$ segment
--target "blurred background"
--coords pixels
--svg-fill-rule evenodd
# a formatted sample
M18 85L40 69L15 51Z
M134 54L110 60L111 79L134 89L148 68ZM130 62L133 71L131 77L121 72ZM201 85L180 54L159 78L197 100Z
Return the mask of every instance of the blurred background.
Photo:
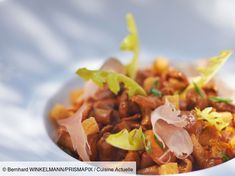
M94 0L39 0L0 0L0 157L0 161L39 160L73 160L55 147L46 132L43 117L44 109L47 102L66 81L75 77L74 73L78 67L98 68L101 63L110 56L115 56L124 61L131 56L126 53L120 53L119 44L127 33L125 17L126 13L130 11L134 14L139 31L141 43L141 59L143 63L157 56L166 56L178 63L183 63L201 58L217 55L221 50L228 49L235 50L235 0L199 0L195 1L183 0ZM235 54L223 70L224 77L229 83L233 82L235 59Z

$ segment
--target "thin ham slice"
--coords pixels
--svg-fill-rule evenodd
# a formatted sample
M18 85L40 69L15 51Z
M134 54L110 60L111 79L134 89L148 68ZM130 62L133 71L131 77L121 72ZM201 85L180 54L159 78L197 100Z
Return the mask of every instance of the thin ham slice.
M82 125L82 119L83 113L86 109L87 108L86 104L83 104L79 110L72 116L68 118L61 120L58 121L59 125L64 126L70 135L74 150L76 151L83 161L90 161L89 157L90 151L90 147L88 143L87 136L85 133L85 132Z
M125 74L125 68L123 64L118 60L115 58L111 58L109 59L102 65L100 69L102 70L111 71L123 74Z
M90 80L86 82L83 89L84 90L82 96L79 98L84 101L88 99L89 98L94 96L98 89L98 86Z
M183 159L185 158L193 152L193 145L190 136L186 130L184 128L188 123L186 115L182 116L180 115L180 111L176 110L173 104L172 104L167 101L165 101L167 102L163 105L155 109L151 114L151 121L153 128L154 133L162 143L168 147L170 151L174 153L177 158Z
M171 159L171 155L169 155L168 154L171 152L170 151L168 148L158 159L160 163L161 161L161 165L162 164L168 163ZM169 156L168 157L166 161L165 157L168 155Z
M68 132L71 138L73 149L76 151L83 161L90 161L89 156L90 152L91 153L89 144L88 143L87 136L82 125L82 119L83 113L86 109L87 107L86 100L94 96L98 89L98 86L95 84L90 80L85 83L83 95L79 99L84 102L83 104L77 112L72 116L68 118L61 120L58 121L59 125L64 126ZM116 59L108 59L103 65L100 69L102 70L106 70L110 71L119 72L124 74L125 69L123 65Z

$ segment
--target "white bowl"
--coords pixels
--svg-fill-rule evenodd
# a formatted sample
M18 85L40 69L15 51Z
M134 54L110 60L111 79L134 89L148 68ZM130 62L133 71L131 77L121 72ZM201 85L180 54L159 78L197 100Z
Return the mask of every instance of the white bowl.
M70 91L78 87L82 87L83 85L83 81L79 78L75 78L65 83L65 85L51 98L47 104L45 111L44 117L45 125L48 135L52 141L52 138L53 128L48 118L48 113L51 108L57 103L62 103L60 104L68 105L68 96ZM198 175L202 176L206 176L217 175L215 176L231 175L235 173L235 169L234 165L235 163L235 159L233 159L229 161L214 167L197 171L192 172L184 174L182 175L193 176L198 176ZM66 153L61 149L57 146L56 151L58 155L64 157L65 160L74 160L74 158ZM76 160L80 163L82 161ZM51 145L56 145L55 143Z

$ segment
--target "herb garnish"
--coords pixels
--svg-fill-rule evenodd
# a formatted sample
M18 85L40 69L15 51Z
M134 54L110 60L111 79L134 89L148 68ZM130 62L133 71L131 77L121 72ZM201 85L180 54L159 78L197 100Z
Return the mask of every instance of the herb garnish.
M228 161L229 159L229 157L224 153L222 153L222 158L224 162Z
M147 140L145 135L143 132L142 136L145 149L148 154L152 153L152 149L150 141Z
M150 93L154 95L154 96L161 97L162 96L162 92L155 88L151 88L150 91Z
M163 149L164 149L164 147L162 143L163 142L160 142L156 135L154 135L156 143Z
M233 100L229 98L225 98L216 96L211 96L208 98L212 101L222 103L231 103L232 101Z
M194 89L196 93L202 97L204 97L204 95L202 91L199 87L194 81L193 83Z

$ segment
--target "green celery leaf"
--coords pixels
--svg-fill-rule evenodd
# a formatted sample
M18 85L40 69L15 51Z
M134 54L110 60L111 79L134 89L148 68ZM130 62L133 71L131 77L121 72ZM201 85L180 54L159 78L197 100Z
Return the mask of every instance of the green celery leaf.
M220 69L232 54L232 51L228 50L223 50L225 51L219 52L221 53L217 56L210 58L209 61L208 65L205 67L200 67L196 70L198 70L200 74L200 76L193 78L192 82L191 82L185 90L181 93L181 97L185 97L186 93L191 89L194 87L194 83L200 88L207 84L214 76Z
M142 95L146 96L146 92L145 91L140 85L130 78L122 74L114 72L109 71L95 70L89 70L85 68L79 68L76 73L85 80L91 80L96 84L101 87L106 83L111 91L116 94L120 91L120 83L123 83L126 88L127 88L128 94L130 98L135 95Z
M139 41L137 28L135 23L134 18L132 14L127 14L126 19L127 17L127 25L129 33L124 39L121 44L120 49L124 51L129 51L133 52L133 57L130 63L126 66L126 70L128 75L129 76L133 79L135 79L138 67L139 59Z
M195 110L197 117L198 120L206 120L209 124L214 126L219 130L221 131L222 130L228 126L229 126L233 118L233 115L229 112L214 112L212 107L208 107L202 110L196 108Z
M143 134L142 129L140 128L138 129L134 129L131 131L129 133L127 129L123 129L123 130L115 134L111 134L106 138L106 142L111 145L118 148L125 150L128 150L135 151L144 149Z

